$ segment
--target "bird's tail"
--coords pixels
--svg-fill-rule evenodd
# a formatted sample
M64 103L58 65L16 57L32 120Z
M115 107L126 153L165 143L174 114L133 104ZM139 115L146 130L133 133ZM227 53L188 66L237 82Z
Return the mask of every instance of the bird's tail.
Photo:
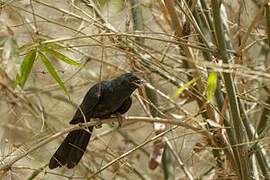
M52 169L66 165L67 165L68 168L72 168L77 165L80 160L82 157L85 151L90 139L92 131L93 131L93 127L89 127L89 131L87 131L83 129L76 130L69 133L62 144L60 146L54 154L50 160L49 164L49 168Z

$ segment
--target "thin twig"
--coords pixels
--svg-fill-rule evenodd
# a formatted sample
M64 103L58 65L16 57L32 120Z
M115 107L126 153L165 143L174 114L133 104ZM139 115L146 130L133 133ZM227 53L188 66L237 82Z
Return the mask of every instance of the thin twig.
M173 148L170 142L167 137L164 137L164 139L166 143L176 159L178 163L186 175L189 179L189 180L193 180L195 179L189 171L184 164L182 160L175 150Z
M32 152L36 150L54 140L63 135L72 131L84 128L91 126L99 125L100 123L100 121L93 121L91 122L79 124L75 126L65 129L62 131L58 132L47 138L31 148L26 151L20 155L14 158L9 162L5 164L0 167L0 171L6 171L11 168L12 165ZM157 118L139 117L130 117L126 119L129 121L140 121L153 123L156 122L174 124L179 126L188 127L190 128L188 129L196 130L194 131L200 130L183 122L181 122L173 120ZM109 119L101 120L101 123L109 123L118 121L118 119L116 118L111 118ZM186 120L192 119L190 118L186 118Z
M115 163L119 161L135 151L149 143L154 141L159 138L172 131L178 127L177 125L176 125L171 128L170 128L163 132L144 142L138 146L128 151L117 158L113 160L109 163L102 167L95 173L86 179L90 179L95 177L95 176L103 171Z

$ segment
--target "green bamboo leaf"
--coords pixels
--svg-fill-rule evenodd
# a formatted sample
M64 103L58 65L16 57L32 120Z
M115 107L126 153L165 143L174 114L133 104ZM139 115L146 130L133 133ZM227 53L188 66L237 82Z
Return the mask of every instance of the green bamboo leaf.
M174 95L174 97L178 97L181 93L183 93L184 90L189 87L195 85L196 81L200 78L196 77L194 78L190 81L189 81L182 86L178 88Z
M17 73L16 79L16 83L20 85L22 87L23 87L25 83L28 78L33 66L34 62L36 58L36 50L33 50L31 51L27 54L26 54L20 67L20 71L18 75Z
M20 52L30 51L31 50L38 47L40 50L40 46L42 46L42 45L41 43L46 40L42 38L38 38L33 42L31 41L26 43L19 47Z
M37 46L37 44L33 42L28 42L19 47L20 52L23 52L31 50Z
M52 65L48 58L42 53L40 51L39 56L40 59L46 67L49 72L51 75L57 82L62 90L68 95L68 92L63 81L61 79L57 73L55 69Z
M208 80L207 93L207 99L209 102L213 102L214 96L217 85L217 73L215 72L210 72L208 76Z
M66 51L72 52L72 50L65 46L59 43L55 43L51 42L53 43L47 43L43 45L43 48L48 49L55 49L53 50L58 49L62 49Z
M60 53L59 52L49 48L44 48L43 50L47 53L53 56L58 60L60 60L68 64L76 66L80 66L81 64L70 58Z

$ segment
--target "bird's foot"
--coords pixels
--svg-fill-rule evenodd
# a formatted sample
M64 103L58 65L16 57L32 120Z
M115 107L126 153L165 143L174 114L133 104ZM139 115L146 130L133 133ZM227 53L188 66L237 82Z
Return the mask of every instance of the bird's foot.
M100 129L98 128L102 128L102 123L100 118L96 118L93 120L97 121L97 125L96 123L95 128Z
M82 123L80 122L78 123L79 127L83 127Z
M118 121L118 127L119 129L122 125L124 119L125 121L125 117L119 113L116 114Z

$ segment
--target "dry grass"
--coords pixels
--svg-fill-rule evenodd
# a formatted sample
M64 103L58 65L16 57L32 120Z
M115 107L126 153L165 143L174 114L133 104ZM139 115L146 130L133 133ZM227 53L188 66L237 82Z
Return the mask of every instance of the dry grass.
M269 49L270 41L269 2L243 1L198 0L180 1L166 0L162 1L122 0L108 1L76 0L67 1L39 0L21 1L7 0L0 3L1 20L0 41L1 45L0 76L0 179L191 179L257 179L270 178L269 143L268 133L269 125ZM103 128L95 130L87 151L78 166L73 169L64 168L53 170L47 168L48 161L66 134L75 129L96 125L96 121L76 126L70 126L68 122L86 92L93 84L129 71L136 72L149 83L133 94L133 104L121 129L115 127L116 118L103 120ZM41 53L45 56L45 60L38 59ZM33 51L37 53L31 60L30 56ZM50 64L45 66L46 57Z

